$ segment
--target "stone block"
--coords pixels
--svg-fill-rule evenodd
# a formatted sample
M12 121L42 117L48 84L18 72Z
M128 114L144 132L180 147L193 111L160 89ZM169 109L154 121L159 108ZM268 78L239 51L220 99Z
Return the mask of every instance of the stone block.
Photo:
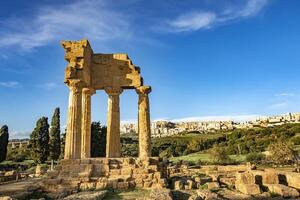
M121 168L119 164L109 164L109 168L112 169L120 169Z
M132 175L132 171L133 171L131 167L123 167L121 170L121 174L124 175Z
M290 197L295 198L299 196L299 192L294 188L289 187L281 184L266 184L263 186L266 186L270 192L275 193L281 196L286 197Z
M127 182L118 182L117 187L118 189L123 190L130 188L129 187L129 183Z
M64 159L60 161L60 164L63 165L71 165L69 166L79 165L80 163L80 159Z
M134 181L129 181L129 188L134 188L136 186L136 182ZM141 185L143 184L142 182Z
M171 200L173 199L172 194L170 189L152 189L150 193L150 197L149 200Z
M105 181L100 181L96 182L96 184L95 189L98 190L106 189L107 187L107 182Z
M96 187L96 183L94 182L84 182L86 183L81 183L79 187L81 191L82 189L82 191L89 190L94 190Z
M261 191L259 185L253 184L245 184L239 183L241 184L236 184L235 186L237 190L245 194L252 195L256 195L261 193Z
M187 184L186 185L188 190L189 190L193 189L194 185L194 181L192 180L187 180Z
M107 187L117 189L118 178L108 178L107 183Z
M286 179L288 186L294 187L295 188L299 190L300 190L300 173L292 172L287 172L286 174L285 172Z
M158 170L158 166L156 165L149 165L148 168L149 171L152 172L157 172Z
M220 186L218 182L208 182L206 183L207 185L207 189L211 190L212 189L216 189L220 188Z
M164 178L160 178L162 179L158 179L158 183L160 186L161 187L166 187L168 184L166 179Z
M256 183L255 179L255 175L253 173L249 172L246 172L242 173L236 173L236 182L242 184L254 184Z
M105 195L106 197L107 191L90 191L88 192L82 192L74 194L71 195L64 198L64 200L99 200L104 199Z
M262 183L263 185L268 184L279 184L279 175L277 171L269 169L267 169L263 172L265 173L262 173Z
M50 178L54 178L58 177L59 173L60 172L56 170L52 170L47 172L47 176Z
M174 190L183 190L184 189L184 185L182 181L180 180L178 180L174 182Z
M91 159L87 158L86 159L82 159L80 160L80 164L91 164Z
M152 184L153 184L152 181L144 181L143 187L146 188L151 188Z
M113 175L111 176L117 175L121 175L121 170L119 169L112 169L109 171L109 175Z
M224 184L228 186L234 186L235 184L235 180L237 180L233 177L220 177L220 180L219 180L221 184Z
M155 172L153 175L154 178L161 179L162 177L161 172Z
M133 173L136 174L148 174L149 172L149 170L145 168L135 168L134 170L133 168Z
M131 165L135 163L134 159L129 157L130 158L124 158L123 163L124 166L128 166Z

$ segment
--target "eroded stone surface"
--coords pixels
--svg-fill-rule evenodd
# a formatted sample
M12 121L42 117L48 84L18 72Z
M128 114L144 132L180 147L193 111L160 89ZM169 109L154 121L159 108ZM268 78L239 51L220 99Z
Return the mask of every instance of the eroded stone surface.
M94 53L87 39L79 41L63 41L62 45L65 50L65 58L68 64L65 70L65 82L70 89L67 126L67 130L65 146L65 159L70 159L89 158L90 154L91 132L90 134L91 111L91 96L95 90L105 90L108 95L108 108L106 157L112 158L116 158L120 157L120 151L121 147L120 140L120 118L119 97L123 89L136 89L139 96L139 109L138 116L139 138L140 142L139 147L139 156L144 159L151 156L150 125L150 121L149 100L148 95L151 90L151 86L143 86L143 82L140 73L140 68L135 66L130 59L127 54L106 54Z
M101 200L106 196L107 192L108 191L89 191L87 192L82 192L71 195L64 198L64 200Z

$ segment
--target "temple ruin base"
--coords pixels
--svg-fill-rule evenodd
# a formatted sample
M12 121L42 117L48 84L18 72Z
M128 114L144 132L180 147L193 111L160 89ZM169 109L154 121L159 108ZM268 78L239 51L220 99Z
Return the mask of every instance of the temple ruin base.
M84 190L116 189L141 188L162 188L167 186L166 178L167 174L166 164L156 156L142 160L139 158L99 158L77 159L72 159L62 160L58 166L54 170L47 173L47 177L42 181L41 185L44 191L53 192L61 191L67 189Z

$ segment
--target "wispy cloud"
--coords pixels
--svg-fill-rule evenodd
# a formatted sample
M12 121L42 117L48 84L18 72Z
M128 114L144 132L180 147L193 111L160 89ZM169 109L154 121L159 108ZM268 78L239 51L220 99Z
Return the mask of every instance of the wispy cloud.
M19 82L14 81L11 81L7 82L0 82L0 87L13 88L14 88L20 85Z
M51 90L59 86L58 85L56 82L47 82L45 83L44 83L36 85L36 87L48 90Z
M120 12L116 12L106 7L108 6L102 1L86 0L81 1L75 1L71 4L65 5L40 8L34 16L30 19L26 18L22 19L21 18L15 19L17 18L8 19L4 21L0 21L0 25L7 31L0 33L0 46L4 47L15 46L27 51L31 49L49 44L50 42L65 39L80 39L86 37L92 40L99 40L103 41L112 40L118 38L126 39L131 36L128 17Z
M171 32L194 31L204 29L208 29L212 27L236 20L251 17L257 15L267 4L269 0L246 0L241 6L230 7L220 11L191 11L180 15L173 19L167 20L165 24L160 29Z
M288 105L288 103L286 102L278 102L280 103L275 103L267 107L270 109L276 109L274 110L286 108Z
M277 94L274 96L281 97L291 97L296 95L294 93L290 93L284 92L282 93Z

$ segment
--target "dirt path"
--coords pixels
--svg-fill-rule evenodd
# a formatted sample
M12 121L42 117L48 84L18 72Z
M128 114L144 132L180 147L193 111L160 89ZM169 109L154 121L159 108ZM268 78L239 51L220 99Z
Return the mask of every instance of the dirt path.
M16 193L26 192L29 187L36 186L39 179L26 179L28 180L23 180L16 182L12 182L5 184L1 184L0 187L0 196L4 196L6 195L8 196L18 194Z

